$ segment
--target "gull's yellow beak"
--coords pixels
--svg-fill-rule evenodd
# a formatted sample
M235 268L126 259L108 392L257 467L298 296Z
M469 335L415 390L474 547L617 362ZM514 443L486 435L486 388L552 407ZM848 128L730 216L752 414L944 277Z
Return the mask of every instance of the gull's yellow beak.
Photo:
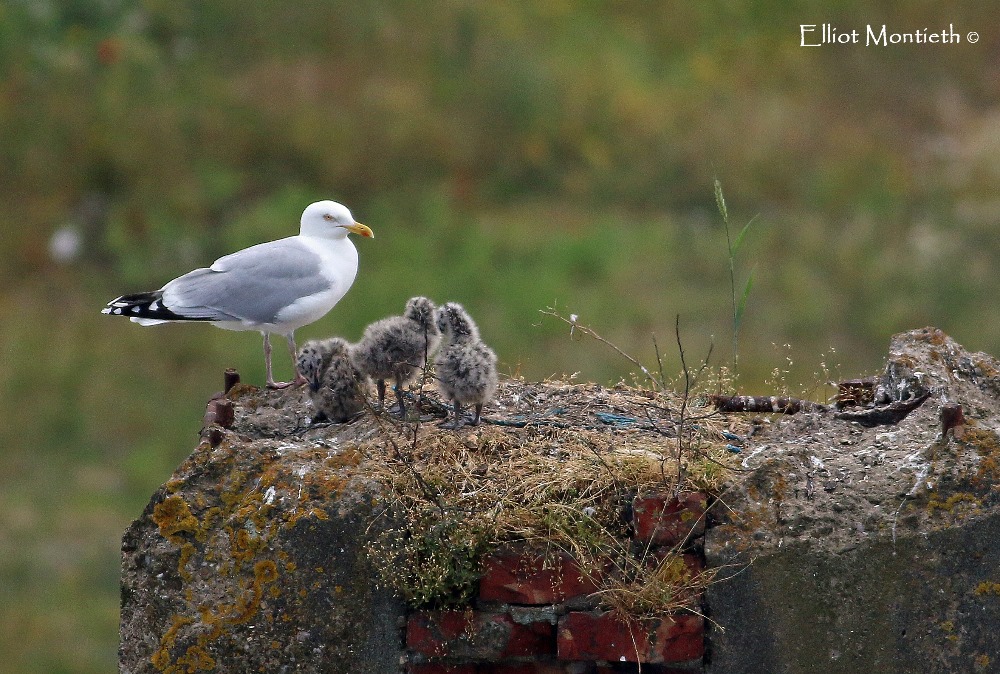
M367 238L374 238L374 233L370 228L363 224L356 222L352 225L345 225L344 228L351 232Z

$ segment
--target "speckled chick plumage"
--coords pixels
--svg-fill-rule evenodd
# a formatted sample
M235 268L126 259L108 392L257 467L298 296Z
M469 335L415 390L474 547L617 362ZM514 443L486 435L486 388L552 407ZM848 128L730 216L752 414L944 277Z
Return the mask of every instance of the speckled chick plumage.
M385 390L385 381L391 379L395 381L397 398L402 415L405 411L401 388L415 379L426 365L428 357L434 353L440 341L440 333L435 321L435 306L428 298L419 296L409 299L403 315L389 317L370 324L365 330L361 340L354 349L355 362L360 370L376 382L380 404L384 404Z
M331 339L325 340L308 340L299 350L296 357L296 369L305 378L310 391L318 390L322 376L330 360L330 345Z
M364 408L364 376L356 366L353 359L352 346L344 339L336 337L324 340L307 342L300 351L297 358L297 364L308 383L310 397L317 411L316 420L327 419L338 423L349 420Z
M462 404L471 404L475 406L475 416L473 424L478 424L483 406L493 398L498 384L497 358L494 352L481 341L477 326L463 307L456 303L448 303L437 309L436 324L442 335L442 346L435 359L435 372L443 395L453 402L455 414L455 427L459 425Z

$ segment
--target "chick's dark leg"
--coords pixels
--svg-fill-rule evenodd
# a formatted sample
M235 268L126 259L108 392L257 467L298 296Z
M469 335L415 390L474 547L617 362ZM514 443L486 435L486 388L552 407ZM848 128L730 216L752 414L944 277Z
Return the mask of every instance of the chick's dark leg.
M400 417L405 419L406 412L403 395L402 388L400 384L398 378L397 380L394 389L398 404L399 408L399 413Z
M378 397L380 407L384 406L385 392L386 388L385 381L379 378L376 382Z
M483 406L482 402L475 405L475 417L472 425L477 425L480 423L480 419Z

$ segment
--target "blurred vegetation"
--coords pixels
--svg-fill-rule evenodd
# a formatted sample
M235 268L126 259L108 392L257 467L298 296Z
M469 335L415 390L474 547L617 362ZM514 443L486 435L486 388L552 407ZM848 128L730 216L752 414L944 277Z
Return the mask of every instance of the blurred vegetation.
M119 534L195 443L205 400L221 386L221 370L235 365L249 382L264 379L259 338L197 326L144 329L97 313L103 303L121 293L149 289L238 247L294 233L302 207L322 197L343 201L378 237L357 242L363 266L353 290L329 317L301 331L300 339L337 332L355 340L367 322L400 309L416 293L467 304L508 371L536 379L567 372L600 382L629 376L629 364L598 344L571 340L565 325L537 313L548 305L570 313L649 365L655 333L669 371L680 366L670 346L678 313L690 360L714 339L716 363L727 363L732 311L726 237L713 200L713 178L721 179L733 223L757 219L740 255L756 277L740 330L740 388L766 393L772 368L793 392L813 393L823 366L847 377L876 371L891 333L933 323L970 348L1000 352L993 311L1000 288L996 229L1000 172L1000 40L991 3L914 0L887 2L568 2L482 3L475 0L260 3L180 0L7 0L0 4L0 206L5 241L0 250L4 414L0 463L0 670L15 672L105 672L116 662ZM823 22L848 29L886 22L892 30L979 30L978 45L800 48L798 24ZM278 373L290 371L279 348Z

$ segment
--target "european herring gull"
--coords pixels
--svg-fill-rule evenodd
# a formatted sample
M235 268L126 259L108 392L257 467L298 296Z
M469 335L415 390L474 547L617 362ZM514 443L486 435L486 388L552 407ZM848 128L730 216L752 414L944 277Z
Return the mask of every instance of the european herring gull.
M347 237L349 233L373 238L372 229L356 221L347 207L332 201L320 201L310 205L303 211L299 235L252 246L216 260L210 267L197 269L175 279L156 291L121 296L108 303L101 313L126 316L143 326L182 321L204 321L224 329L240 331L253 330L262 332L267 386L277 388L306 382L297 368L294 382L276 383L272 375L270 333L285 336L294 363L296 354L294 330L317 320L329 312L349 290L356 276L358 265L358 251Z
M480 340L478 328L464 308L460 304L452 302L444 305L437 310L436 324L442 335L442 346L435 359L435 371L441 391L446 398L453 401L455 418L453 427L458 428L460 421L461 405L473 404L475 408L474 426L479 423L483 405L493 398L498 384L497 358L494 352Z

